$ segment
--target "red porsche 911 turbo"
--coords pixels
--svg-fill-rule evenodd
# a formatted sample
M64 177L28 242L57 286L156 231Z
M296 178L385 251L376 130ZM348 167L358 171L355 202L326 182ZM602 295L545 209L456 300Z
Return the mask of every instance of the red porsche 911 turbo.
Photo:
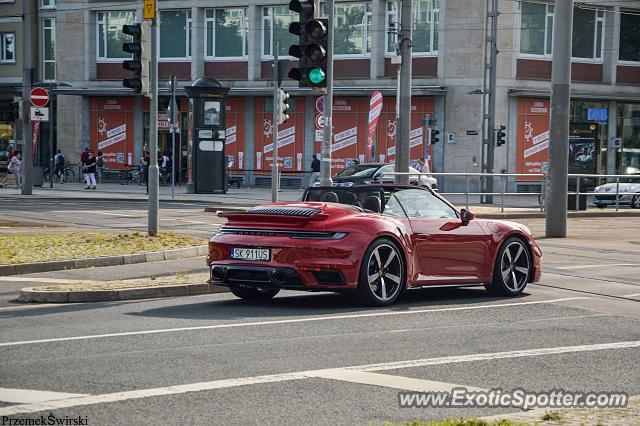
M263 300L273 297L282 289L340 292L346 294L358 304L380 306L391 304L406 290L431 286L459 286L484 285L489 292L497 295L514 296L520 294L528 283L538 281L541 275L541 251L527 228L522 224L498 220L479 220L468 210L457 210L441 196L429 189L410 185L381 185L354 186L348 188L320 187L306 189L302 202L271 203L255 207L245 212L218 212L228 221L210 241L207 259L212 283L229 286L234 295L244 299Z

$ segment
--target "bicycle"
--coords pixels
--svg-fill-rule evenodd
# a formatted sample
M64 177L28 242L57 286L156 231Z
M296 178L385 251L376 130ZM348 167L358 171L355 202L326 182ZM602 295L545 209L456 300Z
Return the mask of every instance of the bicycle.
M171 176L171 172L162 168L160 168L160 177L159 175L160 181L160 185L163 186L170 186L172 181Z
M65 165L64 170L64 182L69 182L75 180L75 172L71 169ZM49 168L47 167L43 169L44 180L45 182L49 182ZM57 176L54 171L54 180L56 176L57 178Z
M117 176L118 182L122 185L128 185L133 182L137 183L139 185L145 185L144 174L138 169L133 169L125 168L119 172Z

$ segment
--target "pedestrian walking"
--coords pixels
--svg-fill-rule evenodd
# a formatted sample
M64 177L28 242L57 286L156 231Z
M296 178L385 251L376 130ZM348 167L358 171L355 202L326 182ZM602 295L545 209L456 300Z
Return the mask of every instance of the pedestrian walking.
M11 159L8 165L8 171L15 176L16 186L19 189L22 185L22 166L21 168L22 163L21 152L17 152Z
M96 158L94 155L93 151L89 151L88 159L83 163L85 164L84 171L85 175L86 185L85 189L91 189L96 190L96 181L95 177L96 169Z
M56 154L54 157L54 174L58 179L59 183L64 184L64 176L66 160L60 149L58 149Z
M313 154L312 158L311 169L312 172L310 181L309 186L312 186L315 182L319 180L320 176L320 172L321 164L319 159L318 159L316 154Z
M98 175L98 182L102 184L102 178L103 172L105 168L105 162L103 156L103 152L99 150L97 155L96 162L96 167Z

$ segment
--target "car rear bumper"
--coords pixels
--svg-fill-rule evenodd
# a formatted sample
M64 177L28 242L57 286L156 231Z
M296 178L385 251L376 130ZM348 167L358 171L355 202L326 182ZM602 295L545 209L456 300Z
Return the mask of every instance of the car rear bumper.
M335 270L308 271L295 268L263 266L212 264L210 268L210 283L227 286L238 284L254 287L287 289L294 290L338 290L348 288L344 275L339 271Z

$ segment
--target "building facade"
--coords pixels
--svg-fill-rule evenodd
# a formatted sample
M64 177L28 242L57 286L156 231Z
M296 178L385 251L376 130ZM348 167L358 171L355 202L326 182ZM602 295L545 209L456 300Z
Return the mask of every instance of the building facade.
M280 45L279 57L287 58L289 45L296 42L287 25L297 18L284 0L159 0L159 110L164 111L168 104L168 78L175 73L179 89L202 76L214 77L232 89L227 107L226 152L232 172L245 173L249 182L268 183L273 140L271 63L275 40ZM38 0L35 43L37 80L55 87L56 144L73 164L86 145L103 152L110 168L137 163L149 139L149 103L122 87L124 59L122 25L141 21L143 4L118 1ZM411 159L429 156L433 172L480 172L483 155L482 132L483 88L486 36L486 0L414 0L413 31ZM592 1L574 5L570 162L574 171L612 173L640 167L640 1ZM331 159L336 172L355 160L391 162L395 159L397 67L393 62L397 39L389 30L397 27L398 3L394 0L336 1L334 124ZM500 0L496 124L507 127L507 144L495 148L495 170L513 173L537 173L544 170L548 154L551 64L554 2ZM292 96L290 118L279 130L279 163L286 175L296 176L310 169L311 156L320 151L321 124L316 96L285 79L284 85ZM21 1L0 1L0 15L3 56L0 65L0 111L7 111L6 101L19 94L20 66ZM189 142L187 97L180 89L179 132L174 157L184 180ZM376 135L372 158L366 158L369 98L375 89L383 93L383 108ZM173 151L166 114L161 113L158 121L160 150ZM429 145L427 123L435 118L441 141ZM526 190L530 180L525 177L511 179L512 190ZM459 190L464 182L451 179L440 184L446 190Z

